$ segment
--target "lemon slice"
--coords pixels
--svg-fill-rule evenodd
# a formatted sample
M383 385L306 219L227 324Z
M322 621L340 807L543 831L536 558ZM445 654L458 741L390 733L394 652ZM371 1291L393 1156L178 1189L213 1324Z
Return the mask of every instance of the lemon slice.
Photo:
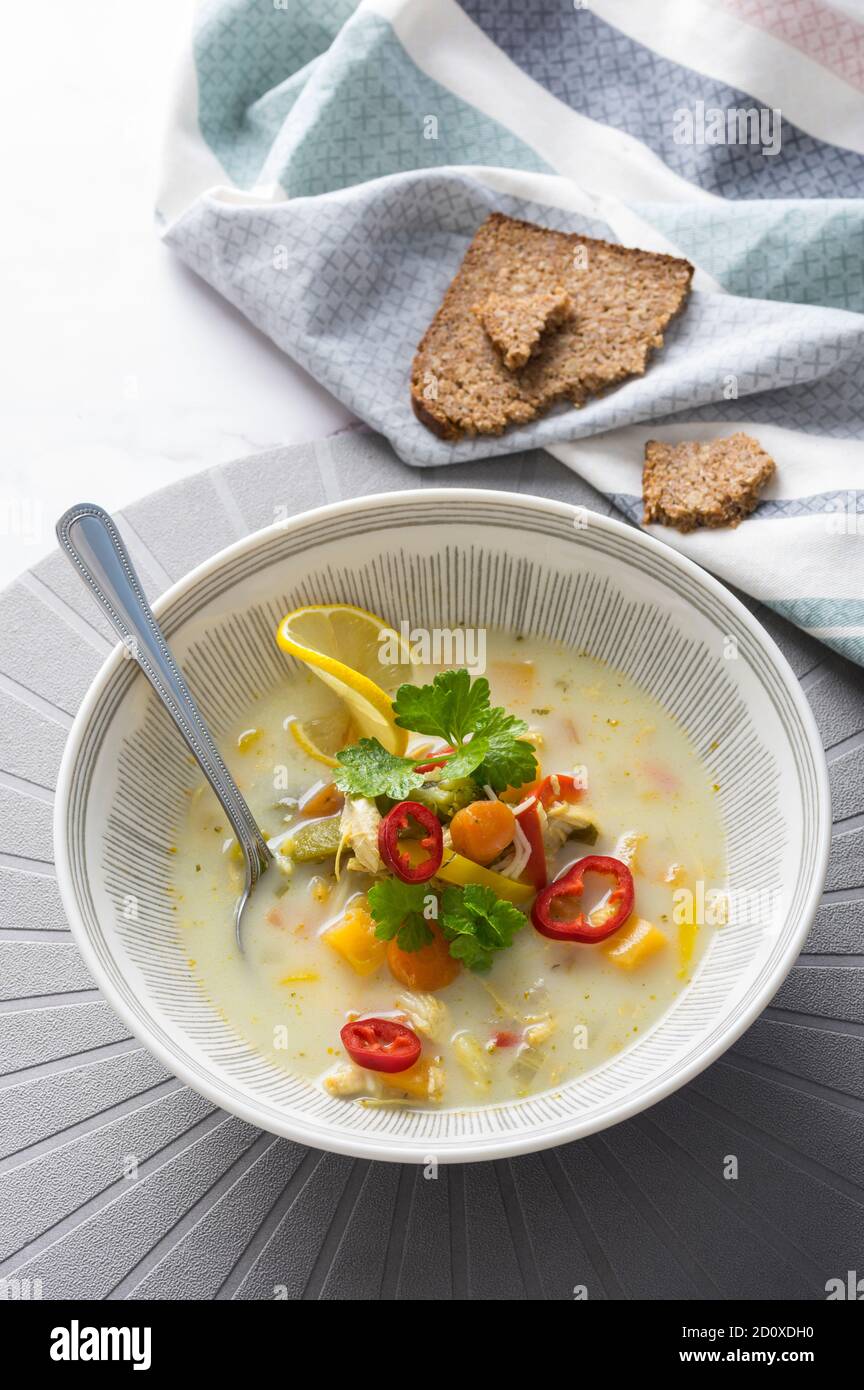
M396 726L392 709L392 696L398 686L410 677L413 661L410 648L384 620L360 608L345 604L303 606L286 615L276 632L279 646L305 664L338 695L348 709L359 737L377 738L389 752L403 754L409 734ZM293 732L296 739L305 735L312 746L319 746L316 738L308 734L311 722Z
M285 721L285 726L300 749L309 757L329 767L338 767L338 762L334 754L352 740L350 714L342 705L335 711L305 720L294 718Z

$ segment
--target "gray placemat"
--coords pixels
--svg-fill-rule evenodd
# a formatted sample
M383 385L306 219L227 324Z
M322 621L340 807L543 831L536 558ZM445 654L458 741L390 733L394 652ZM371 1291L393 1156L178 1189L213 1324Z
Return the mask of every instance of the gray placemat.
M804 953L769 1008L734 1048L687 1087L640 1116L591 1138L534 1157L438 1170L370 1163L303 1149L227 1115L178 1082L130 1035L94 986L68 933L57 892L50 839L53 790L66 731L89 683L112 646L108 628L57 551L0 595L0 876L4 903L0 948L0 1279L39 1281L45 1298L572 1299L584 1290L590 1299L824 1299L826 1282L863 1267L864 1253L864 675L764 610L757 610L802 681L823 735L831 769L836 825L827 889ZM315 444L278 450L205 472L128 507L118 521L151 598L222 546L271 521L321 503L383 490L442 484L488 486L551 496L606 512L605 501L545 453L414 473L378 437L362 431Z

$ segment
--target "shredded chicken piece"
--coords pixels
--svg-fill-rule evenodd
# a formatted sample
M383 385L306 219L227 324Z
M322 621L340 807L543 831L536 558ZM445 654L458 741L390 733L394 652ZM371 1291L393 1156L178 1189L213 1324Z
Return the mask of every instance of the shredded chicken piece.
M596 824L592 815L579 808L576 804L565 801L556 801L546 811L545 820L541 821L544 844L548 854L555 854L566 841L574 829L585 829Z
M526 1027L523 1034L523 1040L530 1048L537 1048L543 1046L557 1029L557 1023L551 1014L547 1013L532 1020Z
M547 1043L557 1028L557 1020L548 1010L531 1012L527 1015L521 1043L514 1063L509 1072L510 1077L522 1088L521 1095L532 1085L547 1057ZM538 982L528 994L530 1008L537 1010L539 1004L548 1000L548 991Z
M443 1066L436 1062L429 1066L428 1075L427 1097L430 1101L437 1102L443 1098L445 1087L445 1072Z
M647 834L630 830L625 832L620 836L613 852L614 857L622 861L633 871L635 870L638 852L641 845L647 838Z
M523 1045L533 1049L540 1049L547 1043L557 1028L557 1020L548 1007L550 998L548 989L542 979L535 982L525 994Z
M514 828L513 851L505 861L496 863L496 871L503 876L511 878L518 878L524 870L530 857L531 850L530 845L524 832L516 820Z
M406 992L396 1000L397 1005L407 1015L415 1030L437 1043L443 1042L449 1032L450 1024L450 1015L446 1005L429 993Z
M348 843L353 851L353 856L348 862L349 869L375 874L381 871L382 865L378 849L378 832L381 816L373 800L361 797L347 797L342 812L340 824L341 838L339 851L336 857L337 876L342 849Z
M454 1055L473 1086L478 1090L487 1090L491 1085L491 1072L488 1053L475 1036L467 1030L456 1034L452 1041Z
M334 1096L345 1097L369 1093L370 1087L370 1075L354 1065L350 1062L340 1062L323 1079L324 1089Z

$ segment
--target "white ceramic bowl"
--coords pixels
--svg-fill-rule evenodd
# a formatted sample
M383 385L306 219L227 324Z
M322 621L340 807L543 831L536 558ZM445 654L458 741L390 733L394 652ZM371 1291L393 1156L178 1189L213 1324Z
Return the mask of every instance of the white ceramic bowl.
M333 1098L261 1057L217 1016L188 971L168 893L173 861L168 851L193 772L177 737L135 665L120 648L107 660L86 697L70 735L60 773L55 822L56 858L63 903L84 958L108 1000L136 1035L179 1077L219 1105L263 1128L313 1146L382 1160L450 1162L497 1158L551 1146L600 1130L649 1106L695 1076L739 1036L771 998L802 948L822 887L829 846L830 806L824 757L812 716L794 675L772 641L743 606L703 570L632 527L546 499L472 489L428 489L373 496L318 509L258 533L213 557L166 593L156 611L216 735L257 691L275 685L290 665L272 638L282 614L305 601L349 601L418 627L495 626L560 639L627 672L678 718L707 762L717 784L729 837L729 885L734 902L748 903L742 920L714 933L693 982L656 1025L626 1051L563 1087L525 1100L467 1110L364 1109Z

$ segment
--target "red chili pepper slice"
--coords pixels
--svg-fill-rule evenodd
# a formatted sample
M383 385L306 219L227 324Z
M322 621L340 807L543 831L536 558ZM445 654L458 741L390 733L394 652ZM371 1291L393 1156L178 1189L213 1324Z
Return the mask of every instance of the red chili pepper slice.
M360 1019L347 1024L339 1031L342 1043L351 1058L357 1065L369 1070L393 1073L407 1070L419 1059L422 1044L419 1037L408 1027L391 1019L373 1017Z
M419 773L427 773L446 764L446 759L445 754L452 754L455 750L449 745L439 751L441 755L438 760L426 762L415 766L415 771Z
M544 777L536 791L536 796L545 808L556 802L566 802L570 803L580 800L585 790L574 776L567 774L552 774Z
M555 940L597 943L609 936L623 925L633 910L635 890L631 871L625 863L613 857L591 855L578 860L559 878L537 896L532 909L532 922L536 929L545 936ZM570 919L560 919L552 916L552 905L557 898L580 898L584 887L584 876L588 871L613 878L616 886L609 896L609 903L615 905L615 911L602 923L596 924L581 911Z
M433 876L441 865L443 857L443 832L437 817L431 809L417 802L405 800L399 803L379 823L378 841L379 852L384 863L396 876L406 883L417 883L425 881ZM427 857L417 864L412 864L410 857L400 846L399 837L401 831L409 829L412 819L425 833L416 843L429 852Z
M547 866L541 819L536 800L516 816L517 822L525 835L531 851L523 876L538 890L545 888L547 881Z

